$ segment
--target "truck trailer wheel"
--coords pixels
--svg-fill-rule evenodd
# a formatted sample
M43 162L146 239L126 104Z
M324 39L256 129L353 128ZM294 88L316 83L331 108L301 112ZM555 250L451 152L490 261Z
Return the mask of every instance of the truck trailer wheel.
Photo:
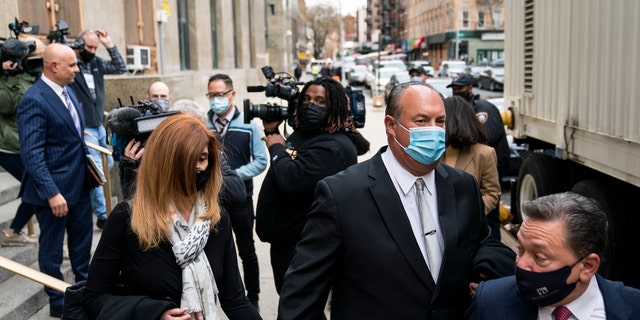
M521 224L524 217L521 210L521 206L524 201L533 200L542 196L562 191L563 187L563 180L560 168L560 162L544 154L532 154L524 161L520 169L517 183L516 194L515 193L517 209L515 212L513 224Z
M623 280L625 277L623 269L624 249L623 232L621 228L624 224L620 220L620 214L627 213L621 204L623 199L619 199L616 194L620 189L613 186L603 180L583 180L576 183L571 191L593 199L594 199L606 214L608 222L607 246L603 258L607 261L602 261L600 266L599 273L608 279L617 280Z

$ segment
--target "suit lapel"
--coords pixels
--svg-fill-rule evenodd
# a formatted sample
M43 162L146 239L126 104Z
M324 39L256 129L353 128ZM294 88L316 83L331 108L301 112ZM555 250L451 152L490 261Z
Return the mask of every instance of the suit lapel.
M440 274L447 271L453 252L451 248L457 248L458 231L457 226L458 224L457 213L454 206L448 205L454 203L455 203L455 196L454 189L450 182L447 179L448 174L442 165L438 165L435 170L435 181L436 187L439 225L443 233L443 237L445 245L442 260L442 264L440 270ZM436 289L435 295L437 295L443 288L441 286Z
M370 191L384 221L392 237L414 271L417 275L427 287L433 290L435 283L431 275L417 243L415 239L408 219L405 211L391 179L379 153L370 161L369 172L369 176L375 180L370 187ZM388 192L393 189L395 192Z
M80 137L77 131L69 110L52 88L49 87L46 83L42 82L43 88L42 92L45 102L51 106L54 116L59 117L67 125L68 129L72 131L76 137ZM76 108L77 113L79 114L78 109Z

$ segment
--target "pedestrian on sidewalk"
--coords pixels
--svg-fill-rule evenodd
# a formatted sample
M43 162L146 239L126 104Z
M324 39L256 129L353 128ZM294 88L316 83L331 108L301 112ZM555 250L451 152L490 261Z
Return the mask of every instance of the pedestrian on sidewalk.
M207 114L207 126L216 133L223 147L223 154L230 166L243 181L246 191L246 198L241 202L227 208L229 213L239 255L242 261L243 271L243 278L248 298L253 305L259 308L260 279L259 274L259 265L254 242L254 228L255 214L253 198L253 178L260 174L266 169L268 161L267 149L261 138L265 136L255 120L245 123L243 114L233 102L236 96L232 80L227 74L216 74L209 78L207 98L209 99L210 109Z
M262 242L270 242L270 255L276 290L280 294L285 273L293 257L296 245L301 237L307 214L310 210L315 188L318 181L345 169L357 162L356 148L351 140L345 133L345 128L350 125L348 99L344 87L338 82L328 77L321 77L315 80L307 82L301 92L298 105L292 110L296 123L295 130L286 140L280 133L278 127L282 121L263 121L265 135L264 140L270 154L270 165L260 190L256 211L256 231Z
M140 164L135 193L131 200L119 203L110 215L93 258L85 290L85 304L90 318L121 319L216 319L219 305L230 320L262 319L246 297L239 271L229 217L218 203L223 182L220 164L220 147L216 137L201 120L191 115L179 114L166 118L153 132L146 143L144 160Z
M84 116L78 102L69 86L74 80L75 73L79 71L73 50L65 44L53 43L45 48L43 74L25 93L18 106L17 114L22 162L26 170L21 191L22 200L31 205L38 220L40 231L38 260L40 271L58 279L64 280L60 269L63 257L62 250L65 230L68 234L68 243L69 257L76 281L86 280L90 258L93 227L89 191L92 185L88 170L87 149L84 142ZM63 294L46 286L44 291L49 295L50 315L59 317L62 313L63 305Z
M25 169L20 157L19 133L16 113L18 104L27 89L40 77L42 70L42 59L46 45L40 39L30 36L19 37L21 42L32 42L36 44L35 48L19 65L16 61L9 60L2 62L0 76L0 165L16 179L21 182ZM9 228L0 232L0 246L10 246L33 245L37 244L38 240L25 234L22 230L34 213L31 206L21 201Z

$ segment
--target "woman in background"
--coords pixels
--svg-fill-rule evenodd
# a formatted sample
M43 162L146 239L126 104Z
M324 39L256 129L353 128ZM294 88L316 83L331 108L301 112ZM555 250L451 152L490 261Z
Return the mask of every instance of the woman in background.
M228 319L262 319L246 297L240 277L229 217L221 211L218 200L222 182L218 141L203 122L192 116L181 114L167 118L154 130L145 147L145 160L140 163L136 192L131 200L118 204L109 216L91 264L85 291L85 303L90 318L111 319L217 319L218 300Z
M487 145L489 140L484 129L469 104L461 97L454 96L444 99L444 103L446 115L446 152L440 160L448 165L465 171L473 175L479 184L485 209L486 215L498 205L501 193L497 168L497 157L494 149ZM491 232L501 232L492 228Z

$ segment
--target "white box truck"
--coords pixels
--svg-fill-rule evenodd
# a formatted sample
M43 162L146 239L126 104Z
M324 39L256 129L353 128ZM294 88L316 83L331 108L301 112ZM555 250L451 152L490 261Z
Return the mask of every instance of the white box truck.
M600 272L611 279L622 280L628 285L640 288L640 273L635 262L640 251L640 114L640 0L506 0L505 5L505 105L512 113L510 130L515 139L528 143L528 155L523 161L519 173L516 188L512 192L512 207L516 223L523 220L518 206L524 201L552 193L571 190L596 199L609 216L609 243Z

